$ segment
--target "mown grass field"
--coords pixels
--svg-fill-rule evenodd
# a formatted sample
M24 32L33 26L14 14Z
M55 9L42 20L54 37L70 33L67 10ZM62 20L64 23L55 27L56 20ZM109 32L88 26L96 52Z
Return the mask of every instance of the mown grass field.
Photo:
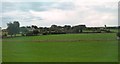
M100 34L71 34L53 35L43 35L39 36L21 37L9 38L3 39L3 62L117 62L118 58L118 42L116 38L117 38L115 33L102 33Z

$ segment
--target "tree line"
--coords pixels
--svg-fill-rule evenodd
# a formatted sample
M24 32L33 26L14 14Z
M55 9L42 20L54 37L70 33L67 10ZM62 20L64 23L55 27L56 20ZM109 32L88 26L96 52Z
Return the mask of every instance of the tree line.
M5 36L10 35L12 38L12 36L16 36L16 34L21 34L23 36L32 36L41 35L56 34L60 34L75 33L90 33L89 31L93 31L91 33L95 33L107 32L107 33L111 32L110 29L110 28L114 28L112 27L106 27L106 24L104 28L96 27L86 27L86 25L78 25L74 26L66 25L63 26L51 25L51 27L39 27L35 25L29 26L24 26L20 27L20 25L19 21L15 21L12 23L13 22L7 23L7 29L6 30L7 34L2 35ZM86 29L87 31L88 32L85 31Z

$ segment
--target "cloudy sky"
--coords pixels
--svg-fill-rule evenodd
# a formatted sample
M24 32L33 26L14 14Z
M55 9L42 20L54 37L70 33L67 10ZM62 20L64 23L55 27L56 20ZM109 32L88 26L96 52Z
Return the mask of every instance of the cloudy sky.
M62 25L72 25L72 26L81 24L85 24L87 26L102 26L106 25L110 26L114 26L118 25L118 0L102 0L104 1L98 0L5 0L3 1L2 2L2 6L0 6L2 10L0 10L1 14L2 12L2 16L0 16L1 19L2 17L2 27L5 28L7 27L6 23L15 21L19 21L22 27L23 26L29 26L31 25L44 26L42 27L46 26L48 27L53 24L64 26Z

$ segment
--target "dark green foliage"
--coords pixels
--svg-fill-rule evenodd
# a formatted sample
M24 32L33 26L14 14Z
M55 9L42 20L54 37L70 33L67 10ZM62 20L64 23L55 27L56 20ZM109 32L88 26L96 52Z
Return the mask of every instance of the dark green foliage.
M111 31L110 30L106 30L106 33L111 33Z
M14 23L15 34L19 34L20 30L20 25L18 21L14 21L13 25Z
M53 34L66 34L66 32L52 32L54 33L50 33Z
M117 36L120 37L120 32L119 33L118 31Z
M26 32L26 36L34 36L33 32L28 32L27 34Z
M48 33L42 33L42 35L48 35Z
M38 27L34 25L30 26L35 29L38 29Z
M18 21L14 21L12 24L11 22L7 24L8 27L7 28L8 34L12 36L13 35L15 35L19 33L20 31L19 25L20 27L20 25Z
M39 31L37 30L32 30L34 31L30 31L26 33L26 36L35 36L39 34ZM23 36L25 36L24 33Z
M38 35L39 33L40 32L36 29L37 30L33 30L33 33L34 35Z
M2 38L6 38L7 36L7 34L3 34L2 37Z
M14 25L11 23L6 24L8 25L7 32L8 30L8 34L12 36L14 34L14 30L12 29L14 29Z
M20 30L21 34L24 35L29 32L27 28L25 27L21 27Z
M75 33L82 33L84 31L82 30L86 28L86 26L84 25L76 25L78 26L73 26L72 28L72 32Z

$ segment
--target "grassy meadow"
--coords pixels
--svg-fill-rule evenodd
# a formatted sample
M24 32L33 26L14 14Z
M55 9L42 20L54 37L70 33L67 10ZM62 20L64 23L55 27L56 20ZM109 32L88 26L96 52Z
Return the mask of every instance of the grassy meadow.
M68 34L54 35L50 35L32 36L19 37L11 38L7 38L3 39L3 62L117 62L118 60L118 42L116 38L117 38L115 33L100 33L96 34Z

